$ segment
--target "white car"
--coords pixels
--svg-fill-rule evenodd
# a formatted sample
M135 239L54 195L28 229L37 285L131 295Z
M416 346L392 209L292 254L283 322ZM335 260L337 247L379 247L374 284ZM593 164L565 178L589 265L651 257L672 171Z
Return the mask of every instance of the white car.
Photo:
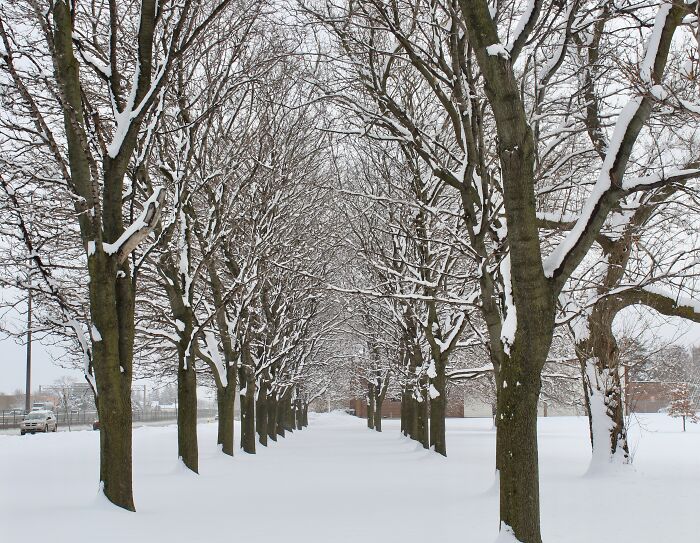
M38 410L36 411L31 411L20 424L20 429L21 435L25 435L26 433L47 432L51 431L56 432L57 430L57 419L52 411Z

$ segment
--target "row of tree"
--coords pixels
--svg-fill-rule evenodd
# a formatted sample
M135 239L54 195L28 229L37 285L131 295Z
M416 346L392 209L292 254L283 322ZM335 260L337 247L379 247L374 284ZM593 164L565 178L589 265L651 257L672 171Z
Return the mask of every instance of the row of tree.
M382 404L393 389L401 392L403 432L444 455L448 383L485 376L495 384L501 522L523 543L540 543L537 408L542 392L583 380L595 454L605 461L628 456L620 385L621 357L612 322L625 307L643 304L665 315L699 320L700 308L693 298L697 271L698 85L698 2L681 0L594 2L575 0L300 1L295 4L241 0L118 3L27 0L0 7L2 67L1 167L7 282L35 293L45 330L69 330L96 396L101 420L101 476L108 499L131 510L131 385L134 375L178 375L178 453L189 468L197 471L196 386L203 369L217 390L222 450L233 453L233 401L240 390L244 450L304 422L307 406L339 373L340 362L355 361L371 410L370 426L381 429Z
M257 434L261 444L307 424L308 403L324 386L319 370L333 323L331 302L317 296L317 285L327 273L333 250L328 182L334 171L328 137L317 131L326 106L311 100L305 59L294 54L300 44L291 33L279 31L278 15L267 2L228 0L172 3L149 0L134 2L27 1L1 5L2 96L0 185L3 191L5 284L32 291L36 329L64 336L64 343L80 360L95 397L100 420L100 480L109 501L133 511L131 425L132 380L137 377L177 375L178 455L190 470L198 471L197 385L213 383L219 408L218 441L224 454L234 453L234 401L240 394L242 449L254 454Z
M444 398L450 358L458 347L477 344L488 354L488 368L475 366L463 376L490 370L496 384L497 457L501 523L521 542L540 543L537 431L537 406L550 363L560 359L558 336L568 330L575 336L575 351L563 357L578 360L585 388L594 449L604 461L628 457L620 383L620 357L613 330L614 317L630 305L643 304L665 315L699 320L700 308L693 298L697 270L696 179L700 175L696 134L698 126L698 2L630 2L449 0L433 2L392 2L362 0L351 2L303 2L301 17L321 30L320 54L335 61L320 87L338 103L337 131L360 136L343 201L353 227L359 264L347 290L389 302L386 312L395 331L387 342L403 377L404 430L444 454ZM381 405L382 375L370 366L369 406ZM429 435L422 429L429 418Z

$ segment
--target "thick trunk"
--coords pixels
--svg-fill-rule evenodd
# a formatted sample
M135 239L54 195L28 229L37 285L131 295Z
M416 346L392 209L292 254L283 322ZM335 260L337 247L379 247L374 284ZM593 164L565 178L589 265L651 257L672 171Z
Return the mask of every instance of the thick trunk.
M131 387L133 347L133 305L123 291L129 288L130 282L126 278L116 279L116 265L104 255L96 255L89 259L91 312L94 328L101 334L101 340L93 341L93 365L98 394L96 400L100 423L100 480L105 496L115 505L131 511L135 510L132 489L132 432ZM114 283L127 283L120 286Z
M430 400L430 446L438 453L446 456L445 420L446 404L444 390L439 396Z
M214 304L218 309L216 315L216 323L221 339L221 345L223 349L226 369L226 386L219 382L217 386L217 397L219 404L219 414L217 444L221 445L223 453L233 456L234 452L234 435L235 397L238 384L237 379L238 375L237 364L237 359L228 325L225 308L223 288L217 269L218 261L212 257L207 264ZM213 369L215 376L218 369Z
M375 416L374 414L375 410L375 401L374 386L370 383L368 386L367 405L367 425L369 429L373 429Z
M177 410L178 416L178 455L186 467L198 474L197 412L196 375L194 365L194 358L182 351L179 358L177 395L178 399L178 406Z
M277 441L277 431L278 409L278 404L276 396L273 391L268 397L267 414L268 420L267 424L268 436L272 441Z
M296 427L297 430L302 430L304 426L303 423L303 404L302 400L297 400L295 413Z
M446 457L445 419L446 415L446 386L445 369L446 363L445 356L441 354L435 356L435 369L436 373L435 377L431 379L431 388L429 392L430 400L430 444L436 452Z
M409 401L410 402L409 407L411 411L411 416L409 430L409 436L414 440L419 441L420 410L420 406L415 396L415 392L412 392Z
M498 395L498 408L499 420L497 436L497 465L499 470L501 522L512 528L519 541L530 543L541 543L539 507L538 447L537 438L537 407L540 390L540 378L538 373L515 375L511 372L502 371Z
M111 375L106 375L106 372L100 372L97 377L99 395L97 403L100 425L100 480L105 496L114 504L125 509L135 511L132 490L132 433L131 400L130 390L120 382L124 379L118 369ZM111 363L119 368L118 358Z
M382 402L378 397L375 401L374 420L374 429L378 432L382 432L382 406L383 400Z
M302 426L304 427L308 427L308 403L305 403L303 407L302 420Z
M611 367L605 362L595 358L589 358L583 362L583 379L587 412L589 417L589 425L592 450L592 465L600 465L612 462L627 463L629 453L626 434L619 368Z
M400 421L400 431L404 436L408 436L409 434L408 430L409 426L408 400L406 392L406 387L404 387L402 391L401 398Z
M292 402L292 392L291 390L284 396L283 407L283 411L284 415L283 420L284 429L289 432L293 432L295 428L294 413Z
M285 406L284 396L277 397L275 415L276 413L276 421L275 425L277 430L277 435L285 438L284 411L284 404Z
M421 386L420 393L420 397L421 401L415 400L416 419L415 430L415 439L422 444L424 448L428 449L430 447L429 438L429 415L428 411L429 407L427 392L423 386Z
M220 445L223 453L228 455L233 456L234 452L234 416L235 394L235 385L230 384L226 387L217 387L217 394L218 416L218 423L217 444Z
M254 378L250 375L253 371L245 370L245 389L241 391L240 399L241 413L241 447L246 453L255 454L256 441L255 420L255 383Z
M268 430L267 426L268 420L267 409L268 411L267 387L263 380L261 381L258 393L258 397L256 403L256 415L255 419L256 423L256 429L258 436L258 440L261 445L267 446Z
M613 301L599 302L588 319L589 337L575 346L581 365L585 402L588 416L592 451L592 466L606 464L612 462L627 463L629 457L622 391L620 358L618 346L612 328L612 324L618 310Z

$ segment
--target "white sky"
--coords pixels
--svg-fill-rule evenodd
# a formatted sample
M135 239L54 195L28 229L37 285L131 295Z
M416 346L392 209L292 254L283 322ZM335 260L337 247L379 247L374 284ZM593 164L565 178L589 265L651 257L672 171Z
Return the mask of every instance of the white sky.
M18 389L23 392L25 387L26 365L26 349L24 345L17 344L13 338L0 339L0 392L11 393ZM36 390L41 385L51 385L56 380L64 376L69 376L79 381L83 379L81 371L64 369L55 364L47 348L35 341L32 345L32 389ZM54 356L61 354L54 351Z

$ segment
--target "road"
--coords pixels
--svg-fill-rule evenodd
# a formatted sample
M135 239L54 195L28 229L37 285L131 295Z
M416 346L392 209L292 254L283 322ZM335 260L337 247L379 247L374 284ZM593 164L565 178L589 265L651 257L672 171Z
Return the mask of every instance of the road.
M162 427L176 424L176 419L169 419L171 420L148 421L134 421L131 427L136 428L144 426ZM70 428L64 424L59 424L58 428L58 432L79 431L92 431L92 424L72 424ZM0 429L0 435L19 435L20 432L19 428L11 428L7 429ZM211 417L201 417L198 422L209 422L213 420ZM31 433L27 435L31 438Z

